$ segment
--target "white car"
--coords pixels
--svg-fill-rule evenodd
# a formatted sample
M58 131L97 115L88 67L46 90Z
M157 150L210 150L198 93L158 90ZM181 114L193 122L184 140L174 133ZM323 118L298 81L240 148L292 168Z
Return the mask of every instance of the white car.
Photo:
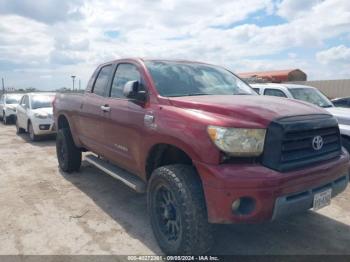
M250 84L253 89L260 95L266 95L275 96L294 99L300 100L314 104L325 109L337 118L339 125L343 145L350 153L350 108L345 108L335 107L331 101L316 88L310 86L291 84L281 84L268 83L264 84Z
M18 104L23 94L7 93L9 94L2 94L0 97L0 117L4 124L8 124L10 120L14 121L16 118L16 107Z
M17 118L16 123L17 133L21 133L28 132L31 140L33 141L38 140L40 136L54 134L55 132L52 108L52 102L55 96L55 93L28 93L23 96L17 108Z

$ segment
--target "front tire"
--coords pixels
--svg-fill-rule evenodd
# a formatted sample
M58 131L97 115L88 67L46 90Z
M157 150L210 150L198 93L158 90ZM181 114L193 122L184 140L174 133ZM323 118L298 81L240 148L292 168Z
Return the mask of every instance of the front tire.
M33 123L29 122L28 127L28 131L30 139L30 140L34 142L39 140L39 136L35 135L34 129L32 124Z
M82 154L80 150L75 146L70 130L66 128L65 128L58 130L56 137L56 151L60 169L65 172L70 173L74 171L79 171L81 164L81 160Z
M158 168L153 172L148 185L148 205L152 228L156 239L160 247L165 254L181 255L194 254L202 254L209 251L213 243L213 228L208 222L206 206L201 182L195 170L192 166L178 164L176 165L171 165Z

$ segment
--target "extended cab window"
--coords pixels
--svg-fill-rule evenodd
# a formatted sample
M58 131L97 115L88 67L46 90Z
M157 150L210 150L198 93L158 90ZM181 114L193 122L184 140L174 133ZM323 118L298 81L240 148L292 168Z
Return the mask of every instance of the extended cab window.
M108 66L104 66L100 71L94 85L93 92L95 94L101 96L105 96L106 92L107 86L111 72L112 68L112 65L106 65Z
M123 89L126 82L131 81L141 81L141 77L139 72L136 66L132 64L125 64L127 63L118 65L113 81L111 89L111 93L110 96L113 97L120 98L124 98Z
M271 96L283 97L287 97L283 91L276 89L265 89L264 94L264 95Z

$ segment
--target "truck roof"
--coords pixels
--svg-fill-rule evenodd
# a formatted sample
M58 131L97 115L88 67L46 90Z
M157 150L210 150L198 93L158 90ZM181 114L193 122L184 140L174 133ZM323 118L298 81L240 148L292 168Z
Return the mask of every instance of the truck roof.
M171 59L163 58L165 59L159 58L154 58L136 57L130 57L128 58L123 58L117 59L103 63L102 65L107 64L113 63L121 61L128 61L126 60L137 62L145 62L149 61L160 62L168 62L185 63L194 63L198 64L215 65L213 64L203 62L190 60L180 59Z

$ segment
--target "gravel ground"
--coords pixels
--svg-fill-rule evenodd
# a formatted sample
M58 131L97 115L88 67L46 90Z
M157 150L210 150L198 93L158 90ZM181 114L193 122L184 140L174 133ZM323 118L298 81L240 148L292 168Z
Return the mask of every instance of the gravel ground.
M55 153L55 142L53 138L33 143L29 141L27 135L16 135L14 126L0 125L0 255L11 254L61 255L82 254L144 254L161 254L151 230L147 214L145 195L136 194L117 181L85 163L79 173L65 174L59 171ZM350 186L345 192L332 201L332 205L317 212L312 211L277 222L258 225L225 225L217 226L217 240L212 252L214 254L350 254Z

